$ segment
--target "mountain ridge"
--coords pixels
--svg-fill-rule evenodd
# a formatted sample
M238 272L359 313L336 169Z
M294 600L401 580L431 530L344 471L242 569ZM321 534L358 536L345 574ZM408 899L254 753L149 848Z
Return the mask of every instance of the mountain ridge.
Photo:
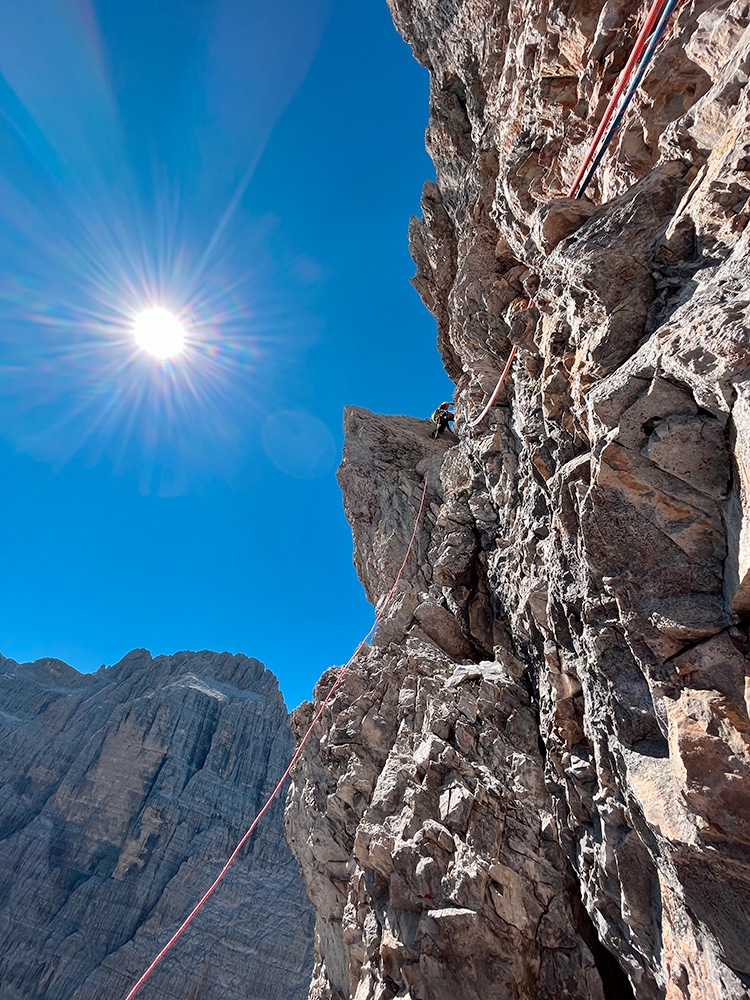
M293 748L288 716L275 676L253 657L205 651L154 657L142 649L132 651L111 667L86 675L52 657L26 664L0 660L0 756L6 776L0 806L0 975L4 1000L38 997L82 1000L126 992L210 883L278 779ZM216 990L231 998L304 996L310 971L310 912L295 863L284 843L280 804L270 810L264 825L191 929L148 981L150 997L197 996Z

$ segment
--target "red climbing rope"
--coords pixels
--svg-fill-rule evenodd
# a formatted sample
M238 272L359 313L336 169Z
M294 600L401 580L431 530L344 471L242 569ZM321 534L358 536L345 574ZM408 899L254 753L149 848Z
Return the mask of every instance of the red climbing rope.
M646 48L649 38L661 15L667 0L654 0L651 8L637 38L630 56L620 76L616 87L604 113L603 117L580 167L569 193L569 197L575 197L582 180L611 119L630 78L632 72Z
M326 695L292 757L289 764L265 803L239 842L214 881L169 940L158 953L128 993L124 1000L131 1000L188 927L220 884L239 854L278 795L299 759L308 740L330 701L333 694L340 685L344 677L362 648L370 639L389 606L403 573L412 550L425 505L429 476L429 468L425 475L423 490L413 529L404 558L391 588L375 617L375 621L346 664L341 669L333 684Z
M472 428L478 424L488 413L495 401L512 365L517 349L516 345L513 345L504 369L496 386L486 405L479 415L473 421L469 422L468 427Z
M659 39L652 38L656 29L660 34L676 4L675 0L654 0L651 8L637 38L630 56L618 80L617 85L569 192L569 197L576 197L582 194L585 186L582 182L591 179L586 177L589 166L597 153L599 145L616 111L621 98L627 87L634 69L642 58L648 47L647 58L653 54L654 44L649 44ZM510 370L518 348L513 345L504 369L493 392L485 406L477 417L467 424L470 429L478 425L490 411Z
M616 112L610 120L593 157L589 162L582 177L573 192L574 197L580 199L583 195L606 151L612 141L647 70L659 43L669 25L672 15L683 0L666 0L662 7L658 22L649 37L646 45L619 101Z

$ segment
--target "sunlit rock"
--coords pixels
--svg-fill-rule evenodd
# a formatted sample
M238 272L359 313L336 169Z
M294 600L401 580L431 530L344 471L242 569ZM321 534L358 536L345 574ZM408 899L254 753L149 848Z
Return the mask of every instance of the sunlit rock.
M750 725L748 706L750 578L750 264L750 176L749 5L743 0L682 5L581 205L565 198L637 31L643 7L633 2L499 4L476 0L389 0L394 19L432 80L427 145L437 169L410 230L417 289L438 323L438 347L456 388L456 434L430 452L429 424L350 411L341 481L355 542L355 565L373 604L386 595L412 531L425 474L430 469L427 512L417 531L417 548L369 650L362 651L325 712L323 727L305 753L288 802L287 830L317 912L316 961L310 1000L508 1000L621 1000L746 1000L750 989ZM469 426L496 384L513 344L519 352L492 411L476 428ZM294 719L300 733L313 709L305 705ZM315 692L319 702L334 679L329 672Z

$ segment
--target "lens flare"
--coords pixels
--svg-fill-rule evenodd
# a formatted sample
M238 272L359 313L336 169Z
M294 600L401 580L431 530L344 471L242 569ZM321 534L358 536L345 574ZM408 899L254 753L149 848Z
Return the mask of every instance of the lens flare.
M133 324L133 333L138 344L141 348L160 360L165 360L181 352L185 344L185 332L178 318L162 307L153 307L139 313L135 318Z

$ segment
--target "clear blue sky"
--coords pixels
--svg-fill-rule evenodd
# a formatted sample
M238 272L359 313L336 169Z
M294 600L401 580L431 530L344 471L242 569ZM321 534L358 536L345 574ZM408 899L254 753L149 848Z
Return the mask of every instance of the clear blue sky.
M325 667L345 660L372 620L351 564L351 538L334 475L342 444L341 411L349 403L385 412L425 415L452 391L436 353L434 323L409 284L408 218L419 211L421 185L433 172L423 146L428 79L392 26L385 0L61 0L0 0L0 156L5 164L0 184L0 477L3 570L0 599L0 653L22 660L54 655L85 671L115 662L134 646L160 653L205 648L254 654L276 672L290 707L306 696ZM136 350L129 326L137 309L157 303L177 311L187 322L191 346L175 362L160 363Z

